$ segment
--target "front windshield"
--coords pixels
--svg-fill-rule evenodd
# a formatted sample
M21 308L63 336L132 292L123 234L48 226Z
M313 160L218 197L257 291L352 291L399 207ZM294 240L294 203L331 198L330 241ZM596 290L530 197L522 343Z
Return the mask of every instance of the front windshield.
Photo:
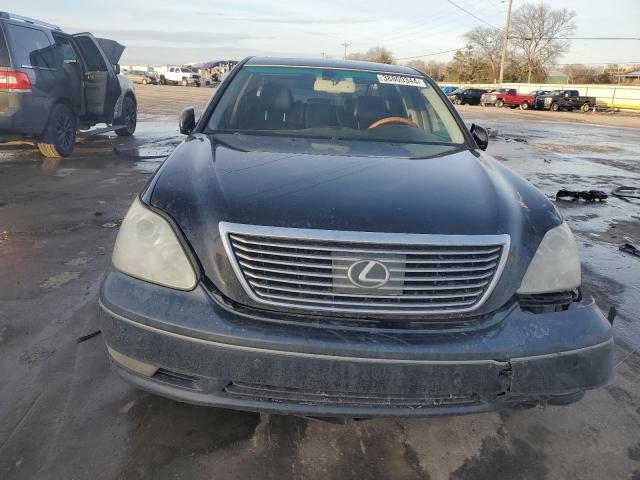
M456 121L432 86L419 76L384 74L367 71L303 67L245 66L233 80L217 105L207 123L206 133L260 135L315 138L334 140L350 140L459 147L464 144L464 137Z

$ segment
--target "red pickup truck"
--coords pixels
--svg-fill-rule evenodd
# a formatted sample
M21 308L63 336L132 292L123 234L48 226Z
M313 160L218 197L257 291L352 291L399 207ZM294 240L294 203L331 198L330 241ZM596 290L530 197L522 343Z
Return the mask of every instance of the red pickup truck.
M535 97L528 95L524 95L518 94L517 89L499 88L495 90L482 95L480 102L482 106L494 105L497 107L509 106L514 108L519 106L519 107L524 110L535 107Z

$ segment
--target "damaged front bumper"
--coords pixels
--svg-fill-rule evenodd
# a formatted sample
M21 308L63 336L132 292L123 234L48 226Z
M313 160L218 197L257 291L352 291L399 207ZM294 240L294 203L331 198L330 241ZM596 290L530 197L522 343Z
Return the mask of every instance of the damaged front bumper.
M221 306L202 285L187 293L152 285L113 271L106 278L101 291L101 324L115 369L128 381L152 393L191 403L236 409L324 417L416 416L468 413L493 410L518 403L578 399L583 391L605 385L612 374L613 344L610 326L595 305L576 305L563 312L537 315L521 311L516 303L472 330L441 329L380 329L376 331L336 324L335 319L312 325L268 321Z

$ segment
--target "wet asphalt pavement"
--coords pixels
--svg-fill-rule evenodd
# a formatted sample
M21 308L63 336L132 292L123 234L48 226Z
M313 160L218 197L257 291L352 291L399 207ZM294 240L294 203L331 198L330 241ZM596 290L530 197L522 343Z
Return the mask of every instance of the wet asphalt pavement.
M640 243L640 201L626 201L613 197L602 203L557 202L576 234L583 258L585 295L594 295L604 312L616 307L616 368L613 382L573 406L524 409L449 418L399 420L383 419L335 425L293 417L247 413L185 405L134 390L110 371L105 347L100 334L78 344L77 339L98 330L96 301L100 282L108 263L118 226L132 199L162 160L179 140L175 116L159 107L155 91L139 89L145 96L136 138L125 141L104 136L82 140L72 158L43 162L33 147L26 145L0 146L0 464L0 479L109 479L116 478L183 479L459 479L640 479L640 355L632 351L640 346L640 259L617 250L626 237ZM640 185L640 120L635 128L592 125L543 120L533 112L525 118L518 112L461 107L466 122L475 122L499 131L487 150L552 197L559 188L612 190L617 185ZM200 106L211 91L167 87L180 106L193 103Z

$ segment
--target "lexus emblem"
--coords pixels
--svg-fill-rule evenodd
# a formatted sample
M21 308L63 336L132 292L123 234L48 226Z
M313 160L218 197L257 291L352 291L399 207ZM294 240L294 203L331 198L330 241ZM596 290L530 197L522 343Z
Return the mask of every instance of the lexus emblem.
M390 280L390 273L387 267L381 262L374 260L359 260L350 265L347 274L349 281L354 285L361 288L379 288L385 285Z

